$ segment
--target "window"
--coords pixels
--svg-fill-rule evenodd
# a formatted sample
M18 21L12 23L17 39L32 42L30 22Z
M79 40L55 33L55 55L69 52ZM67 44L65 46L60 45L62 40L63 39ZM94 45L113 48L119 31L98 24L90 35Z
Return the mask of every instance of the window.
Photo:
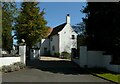
M72 39L75 39L75 35L72 35Z
M53 39L51 36L50 38L51 42Z
M45 46L44 51L47 51L47 48Z
M55 47L53 45L52 48L53 52L55 49Z

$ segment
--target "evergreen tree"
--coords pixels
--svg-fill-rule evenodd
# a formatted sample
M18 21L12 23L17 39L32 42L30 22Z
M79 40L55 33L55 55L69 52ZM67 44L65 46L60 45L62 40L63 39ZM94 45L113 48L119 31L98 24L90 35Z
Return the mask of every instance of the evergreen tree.
M5 50L10 51L12 48L12 42L13 44L12 36L11 31L12 33L12 29L14 29L15 18L15 14L17 9L16 10L16 6L15 2L2 2L2 48Z
M18 42L21 42L21 39L24 39L26 43L27 46L30 47L31 47L36 43L42 39L40 38L43 38L47 28L46 27L47 22L46 21L43 16L45 14L44 11L40 11L40 7L39 9L38 4L40 3L36 2L23 2L21 5L21 10L17 20L17 24L16 27L18 38Z
M16 29L17 35L18 43L21 43L22 39L24 39L27 47L27 53L26 53L29 59L29 56L30 48L38 42L40 42L42 38L44 38L45 35L46 37L46 32L48 28L46 27L47 21L45 20L43 15L45 14L44 10L42 11L40 11L40 7L39 9L38 4L40 3L36 2L23 2L21 5L21 10L17 19Z

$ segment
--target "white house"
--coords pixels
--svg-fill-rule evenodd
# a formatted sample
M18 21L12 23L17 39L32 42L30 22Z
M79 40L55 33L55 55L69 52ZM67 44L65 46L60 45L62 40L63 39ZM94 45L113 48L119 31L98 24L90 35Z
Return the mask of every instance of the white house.
M77 48L77 34L73 29L70 24L70 17L68 13L66 17L66 22L62 24L57 26L58 27L53 28L53 29L49 36L47 37L49 38L43 39L42 39L40 51L40 55L50 55L48 54L53 55L56 53L60 53L65 51L66 52L71 53L71 49L73 48Z

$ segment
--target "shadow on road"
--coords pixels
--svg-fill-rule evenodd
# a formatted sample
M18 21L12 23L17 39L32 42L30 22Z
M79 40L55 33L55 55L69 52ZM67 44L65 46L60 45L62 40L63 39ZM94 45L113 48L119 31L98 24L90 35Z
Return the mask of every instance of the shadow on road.
M85 71L85 70L81 68L73 62L71 61L65 61L61 60L57 61L50 61L36 60L29 60L31 61L27 61L27 67L30 68L34 68L39 69L43 71L48 71L54 73L70 74L76 75L77 74L89 74L89 73Z

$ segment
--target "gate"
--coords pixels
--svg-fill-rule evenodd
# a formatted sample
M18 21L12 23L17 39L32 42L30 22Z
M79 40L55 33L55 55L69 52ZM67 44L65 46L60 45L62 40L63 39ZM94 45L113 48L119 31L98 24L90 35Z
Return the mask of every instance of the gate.
M73 59L76 58L78 58L78 52L76 51L79 51L75 48L72 48L72 52L71 55Z

